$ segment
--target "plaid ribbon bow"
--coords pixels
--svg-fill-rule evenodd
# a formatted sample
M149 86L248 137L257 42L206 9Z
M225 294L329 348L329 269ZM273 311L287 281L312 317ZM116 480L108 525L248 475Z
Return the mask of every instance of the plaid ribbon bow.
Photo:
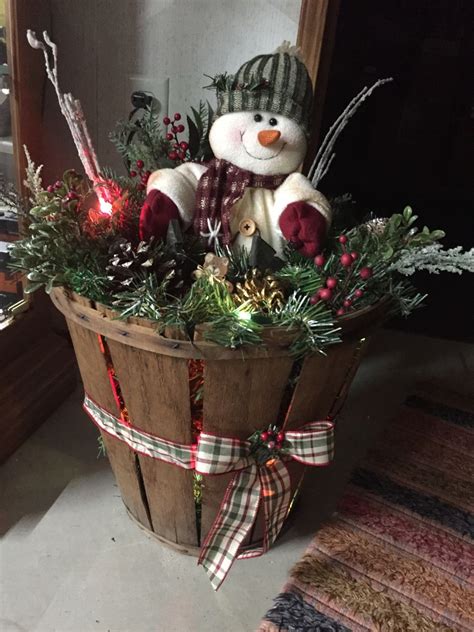
M298 430L286 432L285 437L286 448L282 458L272 458L260 465L252 454L252 442L201 433L196 454L196 471L202 474L212 475L236 472L228 486L218 514L202 546L198 563L203 565L215 590L221 585L235 560L261 556L273 544L281 529L289 509L291 498L291 485L290 476L284 460L294 459L306 465L315 466L327 465L333 458L334 425L327 421L309 423ZM262 546L239 552L239 548L254 523L261 502L263 503L265 528Z
M333 458L334 425L329 421L311 422L298 430L285 432L285 451L263 463L258 462L253 454L251 442L201 433L197 446L181 444L163 439L134 427L105 410L86 395L84 402L84 409L96 425L102 430L122 441L137 452L189 470L195 469L198 473L212 475L236 472L228 486L218 514L201 549L199 563L203 565L215 590L224 580L234 560L256 557L265 553L278 536L288 512L291 499L291 482L285 461L293 459L307 465L318 466L327 465ZM254 523L261 502L263 502L265 527L262 546L239 552L240 546Z
M187 469L194 469L195 463L194 446L187 445L169 441L133 427L122 419L118 418L94 402L91 398L86 395L84 401L83 408L97 427L125 443L136 452Z

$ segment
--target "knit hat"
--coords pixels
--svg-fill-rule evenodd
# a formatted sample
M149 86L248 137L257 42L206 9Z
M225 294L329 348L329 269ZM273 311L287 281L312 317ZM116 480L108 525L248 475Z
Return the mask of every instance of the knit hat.
M283 115L297 122L308 135L313 94L311 80L304 64L298 57L296 49L285 42L275 53L257 56L242 65L233 77L226 74L215 77L212 85L207 87L216 89L218 103L215 117L231 112L257 110Z

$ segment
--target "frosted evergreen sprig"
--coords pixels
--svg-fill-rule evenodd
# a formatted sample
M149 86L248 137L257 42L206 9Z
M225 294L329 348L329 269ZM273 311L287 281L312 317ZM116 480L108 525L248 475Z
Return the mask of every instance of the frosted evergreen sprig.
M411 276L417 271L425 270L432 274L438 274L441 272L446 272L460 274L464 271L470 272L474 272L474 248L464 252L461 246L449 249L444 249L441 244L437 243L418 248L403 250L398 258L390 267L390 271L397 272L405 276Z
M32 159L30 154L26 145L23 145L23 147L27 161L26 172L26 176L24 182L25 187L31 192L30 201L33 204L39 204L41 195L44 191L42 183L41 173L43 168L43 165L36 166Z

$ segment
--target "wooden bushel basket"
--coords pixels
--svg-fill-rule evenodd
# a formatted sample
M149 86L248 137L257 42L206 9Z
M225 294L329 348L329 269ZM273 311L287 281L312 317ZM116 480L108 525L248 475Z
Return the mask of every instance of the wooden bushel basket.
M330 347L326 356L317 353L307 357L298 365L299 378L292 389L288 385L295 375L295 359L289 352L288 336L269 335L265 346L231 350L203 340L190 341L171 339L157 334L148 321L138 319L128 322L117 320L113 312L75 294L56 287L51 295L54 304L66 317L85 391L101 407L118 416L117 399L110 378L111 365L120 385L121 395L131 423L144 431L181 444L192 444L192 424L190 394L190 361L203 360L203 430L217 435L245 439L255 431L286 419L285 430L295 429L308 422L325 419L337 413L358 367L370 333L381 323L386 312L386 300L341 319L343 342ZM190 554L197 554L201 542L215 519L232 474L203 477L200 521L198 525L194 492L194 473L135 452L114 437L102 433L107 453L127 511L141 526L165 543ZM290 469L293 491L297 490L305 467L293 461ZM255 544L262 539L262 520L257 519L253 532L246 544Z

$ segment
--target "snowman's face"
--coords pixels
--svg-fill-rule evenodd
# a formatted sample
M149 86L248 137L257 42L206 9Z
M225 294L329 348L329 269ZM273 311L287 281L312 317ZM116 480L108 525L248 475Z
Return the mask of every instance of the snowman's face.
M294 121L284 116L261 111L230 112L221 116L212 125L209 138L211 147L216 158L227 160L240 168L261 175L289 174L297 170L304 158L307 148L306 137L301 127Z

